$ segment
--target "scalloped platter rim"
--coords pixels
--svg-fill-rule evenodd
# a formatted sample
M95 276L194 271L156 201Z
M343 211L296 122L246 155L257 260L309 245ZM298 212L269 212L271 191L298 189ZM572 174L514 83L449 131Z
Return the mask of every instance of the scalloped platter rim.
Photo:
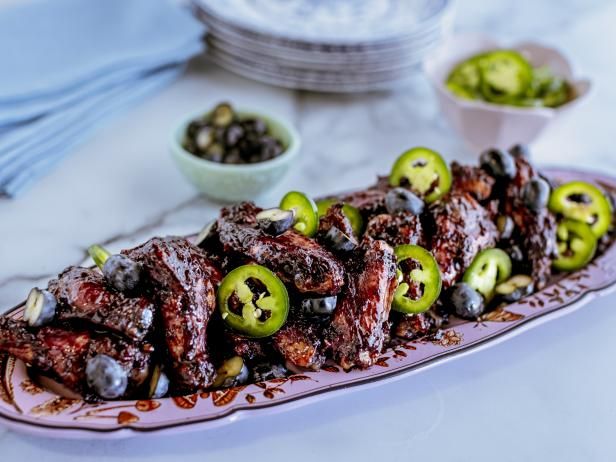
M598 296L602 296L616 289L616 246L613 241L607 250L582 270L554 279L546 288L519 301L483 315L478 322L453 320L438 340L406 341L387 349L374 366L366 370L352 370L346 373L330 362L320 372L308 372L257 384L163 399L111 402L92 404L58 395L42 388L31 380L24 363L7 355L0 355L0 423L16 431L50 437L69 438L118 438L209 429L255 415L286 411L326 398L404 378L448 361L494 345L534 327L581 308ZM612 192L616 192L616 178L593 172L550 168L541 170L549 178L559 181L578 179L593 182ZM5 314L17 318L23 315L23 303Z

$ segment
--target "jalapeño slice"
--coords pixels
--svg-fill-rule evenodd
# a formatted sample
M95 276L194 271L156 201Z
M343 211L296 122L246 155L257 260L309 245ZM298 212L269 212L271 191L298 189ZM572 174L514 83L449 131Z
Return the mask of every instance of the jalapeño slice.
M296 191L290 191L282 198L279 207L284 210L291 210L295 212L295 217L296 221L293 228L300 233L306 236L311 237L315 235L317 231L319 222L317 210L317 207L314 201L303 193Z
M493 248L484 250L477 254L469 267L464 274L463 281L482 294L487 301L491 300L494 295L495 287L510 277L512 269L512 263L510 258L506 252L497 248Z
M560 271L573 271L581 268L591 261L596 251L597 245L597 239L590 226L583 222L570 219L566 219L557 226L557 244L558 256L553 262L553 267Z
M470 99L473 99L478 96L479 89L481 82L481 77L479 69L477 65L478 58L474 57L460 63L452 70L447 79L446 86L453 92L459 96Z
M348 204L343 203L342 211L349 220L354 233L356 237L360 237L362 233L364 224L362 216L358 209ZM316 202L318 216L319 218L325 215L331 206L341 202L333 198L328 199L323 199Z
M427 203L431 203L445 195L450 190L452 181L451 173L447 164L441 156L436 152L424 147L415 147L405 152L398 158L394 164L390 175L389 180L391 186L398 186L408 184L408 188L423 197Z
M554 213L561 214L566 218L582 222L588 224L596 237L600 237L608 231L611 225L612 219L612 206L608 198L595 185L581 181L573 181L559 186L553 190L548 205L550 210Z
M283 326L286 321L289 309L289 296L286 288L280 279L272 272L263 266L250 264L238 267L227 274L220 285L217 294L217 300L218 308L225 323L232 329L246 336L255 338L266 337L275 333Z
M397 246L394 250L397 259L399 284L394 293L392 308L397 311L408 314L417 314L428 310L438 298L441 291L442 281L439 267L433 256L425 249L420 246L410 244Z
M525 94L531 84L533 77L533 70L531 65L520 53L514 50L497 50L485 54L480 57L477 62L481 78L481 91L484 97L487 101L499 103L508 103Z

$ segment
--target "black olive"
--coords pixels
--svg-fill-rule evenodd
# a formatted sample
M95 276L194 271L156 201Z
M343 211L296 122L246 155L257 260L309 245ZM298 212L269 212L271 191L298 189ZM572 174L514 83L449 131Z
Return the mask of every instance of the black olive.
M484 311L485 307L483 296L469 285L463 282L455 284L452 288L450 294L450 300L454 308L456 315L463 318L474 319L481 315Z
M511 155L515 158L523 158L529 160L530 160L530 151L528 146L524 144L517 144L513 146L508 150Z
M517 245L513 245L507 249L506 250L507 253L511 259L513 263L522 263L524 260L524 254L520 247Z
M235 117L234 112L230 104L226 103L221 103L216 106L212 112L210 118L212 124L216 127L226 127L230 125L233 121Z
M534 211L540 211L546 207L550 196L550 187L548 183L541 178L531 178L523 187L521 192L523 201L528 208Z
M223 161L224 155L224 147L218 143L214 143L208 147L204 154L204 158L211 161L219 163Z
M243 163L243 161L238 150L232 150L227 153L223 160L223 163L228 164L239 164Z
M215 388L227 388L240 385L248 381L249 375L249 371L243 359L237 355L224 361L222 365L217 370L215 379L212 386Z
M267 160L272 159L276 157L280 154L282 150L277 140L271 137L267 136L263 136L260 140L260 155L263 160Z
M215 133L211 126L206 126L199 129L194 138L194 142L199 149L203 151L207 151L209 147L215 143Z
M186 138L184 141L183 145L184 149L192 153L193 154L198 155L199 151L195 143L194 139L190 138Z
M295 214L293 210L284 210L277 208L271 208L260 212L256 215L257 225L267 233L275 236L281 234L291 228L295 222Z
M386 208L389 214L395 214L401 212L409 212L415 215L419 215L423 212L424 206L424 201L412 192L404 188L396 187L387 192L385 199Z
M262 119L256 118L254 119L247 119L242 122L243 128L247 131L251 132L257 135L262 135L267 133L267 124Z
M505 151L493 148L485 151L480 155L480 165L494 177L511 178L515 177L517 170L515 161L512 155Z
M311 315L331 315L336 308L337 300L337 296L329 296L331 297L316 298L306 299L302 300L301 305L304 312Z
M88 385L99 397L106 399L115 399L124 395L126 391L128 383L128 376L127 372L115 359L103 354L98 354L87 361L85 373Z
M40 289L35 287L30 292L27 298L23 318L30 326L39 327L49 323L54 319L56 310L57 302L54 296L49 291Z
M225 137L224 139L226 146L231 147L235 146L238 142L244 135L244 129L238 123L232 123L227 129L225 133Z
M326 233L324 237L326 241L333 250L344 252L349 252L355 249L358 245L355 239L347 235L338 228L333 225Z
M512 218L504 215L500 215L497 219L497 227L500 234L500 239L507 240L505 239L510 239L513 234L515 228L515 224Z
M123 292L134 290L140 283L142 274L142 266L125 255L117 254L109 257L105 262L102 268L103 275L109 284L117 290Z
M534 283L531 277L526 275L515 275L502 283L497 285L495 289L495 292L499 300L509 303L515 302L532 293L534 289Z
M204 242L211 236L216 224L216 220L213 220L203 227L202 229L197 236L195 240L194 245L199 246Z
M198 119L190 122L186 130L187 137L192 138L196 137L196 136L200 129L201 129L206 126L207 126L207 122L204 121L200 119Z
M253 377L254 382L263 382L269 380L286 377L288 372L286 368L279 364L271 364L263 363L257 365L253 367L252 371Z

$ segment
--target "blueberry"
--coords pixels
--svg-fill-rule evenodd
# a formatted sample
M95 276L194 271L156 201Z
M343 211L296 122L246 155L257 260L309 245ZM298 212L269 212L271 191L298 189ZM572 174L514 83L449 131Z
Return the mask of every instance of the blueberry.
M117 254L109 257L103 265L102 271L105 278L110 285L117 290L122 292L134 290L139 284L141 278L142 270L141 265L135 262L126 256L121 254Z
M331 315L336 308L337 300L337 296L332 296L330 297L316 298L304 299L301 304L303 311L308 314L313 315Z
M483 313L485 307L482 295L467 284L462 282L463 283L458 283L453 286L450 295L450 300L454 308L455 312L458 317L475 319Z
M511 178L515 177L517 170L515 160L512 155L505 151L493 148L485 151L480 155L480 165L494 177Z
M524 185L521 192L523 201L528 208L534 211L539 211L546 207L550 196L550 186L543 178L533 178Z
M57 302L54 296L49 291L40 289L35 287L30 292L27 299L23 318L30 326L37 327L47 324L52 321L55 316Z
M125 394L128 383L128 375L125 369L114 359L104 354L99 354L88 360L86 367L86 378L88 386L98 395L102 398L107 399L115 399L121 397Z
M517 144L509 148L508 152L515 158L523 158L529 160L530 160L530 151L527 145L521 144Z
M404 188L397 187L392 189L386 194L385 203L388 213L393 214L401 212L409 212L415 215L419 215L423 212L424 206L424 201L412 192Z
M255 366L252 371L253 375L254 382L262 382L273 379L286 377L288 372L286 368L279 364L271 364L263 363Z

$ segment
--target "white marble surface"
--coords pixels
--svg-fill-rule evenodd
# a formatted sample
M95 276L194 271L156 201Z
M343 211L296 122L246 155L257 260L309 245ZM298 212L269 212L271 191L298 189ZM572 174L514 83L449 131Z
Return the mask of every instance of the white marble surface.
M0 450L3 460L83 461L88 460L223 460L375 460L487 460L590 461L615 460L616 444L613 432L616 409L613 327L616 322L615 295L594 303L583 310L488 350L408 379L283 414L253 418L210 432L145 440L68 442L23 436L0 429ZM196 196L174 167L165 147L172 127L187 111L208 107L223 99L279 113L295 122L303 137L304 147L299 165L263 203L273 202L290 187L318 194L366 185L377 172L386 172L393 159L405 148L420 144L431 146L449 157L471 162L474 157L442 121L427 83L419 77L415 86L394 92L354 96L319 95L276 89L236 77L200 60L173 86L102 127L96 136L66 159L60 167L17 201L0 200L0 311L21 301L34 284L83 259L86 246L99 241L114 249L153 235L195 231L216 213L217 205ZM570 57L578 72L593 79L594 90L588 101L532 146L535 158L542 163L572 165L616 173L614 140L616 9L616 2L569 0L563 2L460 0L457 29L495 34L508 40L534 39L562 48Z

